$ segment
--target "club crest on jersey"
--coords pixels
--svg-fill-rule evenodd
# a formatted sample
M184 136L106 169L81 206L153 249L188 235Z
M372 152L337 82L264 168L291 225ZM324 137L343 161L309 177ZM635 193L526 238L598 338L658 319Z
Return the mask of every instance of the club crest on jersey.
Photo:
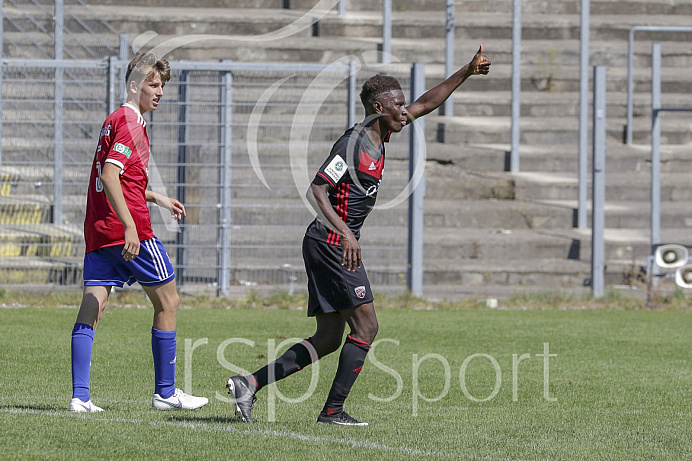
M360 287L356 287L354 291L355 291L356 296L360 299L362 299L364 298L366 293L366 289L365 286L358 286Z
M128 158L130 158L132 151L131 149L123 144L119 143L115 143L114 148L113 146L113 151L120 153L124 155Z
M347 170L348 167L345 161L337 154L327 166L323 172L335 183L339 181Z

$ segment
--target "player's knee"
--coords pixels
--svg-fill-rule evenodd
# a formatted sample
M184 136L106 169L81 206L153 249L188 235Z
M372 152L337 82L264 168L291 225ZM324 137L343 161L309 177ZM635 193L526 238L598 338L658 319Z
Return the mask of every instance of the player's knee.
M175 291L167 291L160 294L159 299L163 310L169 312L173 312L177 311L180 303L180 299L179 294Z
M376 319L372 319L372 320L359 325L357 331L352 331L351 335L356 337L361 340L369 344L372 344L378 332L379 327L378 323Z
M372 321L367 327L365 332L364 333L364 337L368 339L365 340L370 344L373 342L378 332L379 328L379 326L377 320Z
M178 309L180 304L180 300L179 296L176 294L167 299L166 306L165 304L164 309L170 312L177 312Z

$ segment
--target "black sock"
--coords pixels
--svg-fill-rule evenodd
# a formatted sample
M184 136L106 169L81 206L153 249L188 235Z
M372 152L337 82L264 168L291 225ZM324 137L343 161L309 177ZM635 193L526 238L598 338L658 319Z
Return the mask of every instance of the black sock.
M309 338L294 345L290 348L281 356L273 362L262 368L246 378L251 389L255 392L272 382L278 381L300 370L313 362L311 357L309 348L312 349L316 359L318 359L317 354L312 346L311 339ZM271 382L269 374L270 367L274 367L274 378Z
M370 345L353 337L348 335L341 352L337 371L333 383L323 410L329 415L342 409L344 402L347 397L361 370L370 347Z

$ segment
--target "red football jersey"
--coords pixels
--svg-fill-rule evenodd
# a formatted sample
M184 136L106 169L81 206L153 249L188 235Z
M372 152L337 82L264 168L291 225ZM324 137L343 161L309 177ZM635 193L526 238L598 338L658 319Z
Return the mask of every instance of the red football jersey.
M137 109L129 104L125 104L108 116L103 125L93 163L89 184L84 232L87 253L105 247L124 244L124 228L108 200L101 179L101 174L106 163L112 163L120 168L120 179L125 200L136 226L140 241L154 237L146 197L146 190L148 182L150 150L145 121Z

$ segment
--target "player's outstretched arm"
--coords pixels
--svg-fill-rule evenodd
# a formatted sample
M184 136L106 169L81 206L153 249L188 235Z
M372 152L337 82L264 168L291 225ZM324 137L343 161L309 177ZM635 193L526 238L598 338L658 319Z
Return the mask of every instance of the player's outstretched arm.
M418 98L416 101L406 108L410 122L431 112L438 108L467 78L473 75L488 75L491 63L487 57L483 54L483 45L481 44L479 49L470 62L461 68L443 82L429 90Z
M147 189L146 194L146 198L148 202L156 203L157 205L166 209L171 213L171 218L179 220L183 217L186 216L186 211L184 205L178 200L174 198L165 196Z
M322 222L333 230L341 235L340 243L342 248L342 259L341 264L346 267L348 271L354 271L362 265L361 254L361 250L358 242L353 233L343 220L337 214L332 207L328 197L329 184L322 184L320 185L312 183L308 189L306 197Z

